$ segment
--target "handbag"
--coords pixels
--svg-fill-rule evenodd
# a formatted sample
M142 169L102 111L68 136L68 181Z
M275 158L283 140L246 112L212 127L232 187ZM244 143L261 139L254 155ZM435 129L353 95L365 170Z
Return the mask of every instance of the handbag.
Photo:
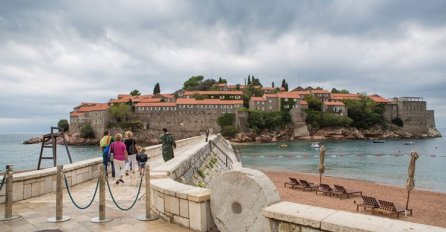
M109 161L113 161L114 159L113 148L113 144L116 142L114 142L110 144L110 148L108 152Z

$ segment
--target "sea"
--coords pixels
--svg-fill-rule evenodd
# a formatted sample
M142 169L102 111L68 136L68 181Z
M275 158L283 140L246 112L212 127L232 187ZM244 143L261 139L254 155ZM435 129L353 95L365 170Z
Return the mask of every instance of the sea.
M313 141L326 146L325 171L324 175L365 181L404 187L406 181L411 152L415 151L420 155L416 163L415 182L416 188L437 192L446 193L446 137L440 138L418 139L397 139L381 140L385 143L374 143L369 140L337 140L303 141L284 142L257 144L248 144L236 145L240 152L242 162L244 167L262 170L301 172L318 174L319 150L310 146ZM41 144L23 145L23 141L41 135L35 134L0 134L0 173L4 172L7 164L12 164L15 171L36 170L40 154ZM69 146L68 148L73 162L94 158L101 156L98 146ZM69 164L68 155L64 146L57 145L57 164ZM42 160L41 167L53 167L53 160ZM44 156L52 156L52 149L44 148ZM440 129L441 134L446 136L446 129ZM413 141L413 145L404 144Z

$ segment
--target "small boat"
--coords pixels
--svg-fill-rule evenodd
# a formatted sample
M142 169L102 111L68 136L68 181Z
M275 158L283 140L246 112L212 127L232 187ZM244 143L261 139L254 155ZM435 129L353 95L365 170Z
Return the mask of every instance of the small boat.
M313 148L320 148L319 142L315 142L311 143L310 147Z
M413 145L416 143L413 141L406 141L408 142L403 142L403 145Z
M289 146L286 144L280 144L279 147L282 148L287 148Z
M371 142L376 143L385 143L385 141L379 140L374 140Z

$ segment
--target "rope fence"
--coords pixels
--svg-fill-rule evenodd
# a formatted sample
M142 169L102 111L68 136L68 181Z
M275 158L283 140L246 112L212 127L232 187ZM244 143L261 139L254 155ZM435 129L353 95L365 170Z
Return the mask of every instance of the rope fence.
M124 208L119 205L115 199L111 190L111 188L108 179L106 179L106 181L110 195L112 199L112 200L117 207L118 208L123 211L127 211L133 208L135 205L138 199L140 193L143 180L143 175L140 176L140 181L137 193L135 199L132 204L128 208Z
M78 205L75 201L71 193L68 183L65 173L63 173L64 179L68 194L72 202L77 208L82 210L86 209L91 206L96 196L99 185L99 177L97 181L97 182L93 196L91 200L87 205L88 206L83 207Z

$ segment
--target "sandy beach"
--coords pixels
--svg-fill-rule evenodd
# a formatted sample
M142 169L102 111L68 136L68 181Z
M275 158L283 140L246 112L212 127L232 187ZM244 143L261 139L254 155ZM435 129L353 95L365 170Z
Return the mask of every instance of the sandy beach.
M340 199L336 197L331 197L320 194L315 194L315 190L311 192L287 188L284 187L284 182L289 181L287 177L294 177L298 179L305 179L310 182L319 183L319 175L313 174L287 172L263 171L274 183L282 200L321 207L347 211L356 212L356 203L362 203L362 198L359 196L350 197L350 199ZM437 226L446 228L446 193L440 193L420 190L415 187L410 196L409 208L413 208L413 216L400 215L399 220L407 221ZM405 208L407 197L407 192L404 186L398 187L379 184L355 180L323 176L322 183L328 184L333 187L334 184L342 185L346 188L361 190L365 196L372 196L378 199L391 201L403 208ZM370 210L364 211L361 207L358 213L372 215ZM396 215L389 216L378 214L374 214L380 217L387 217L396 218Z

